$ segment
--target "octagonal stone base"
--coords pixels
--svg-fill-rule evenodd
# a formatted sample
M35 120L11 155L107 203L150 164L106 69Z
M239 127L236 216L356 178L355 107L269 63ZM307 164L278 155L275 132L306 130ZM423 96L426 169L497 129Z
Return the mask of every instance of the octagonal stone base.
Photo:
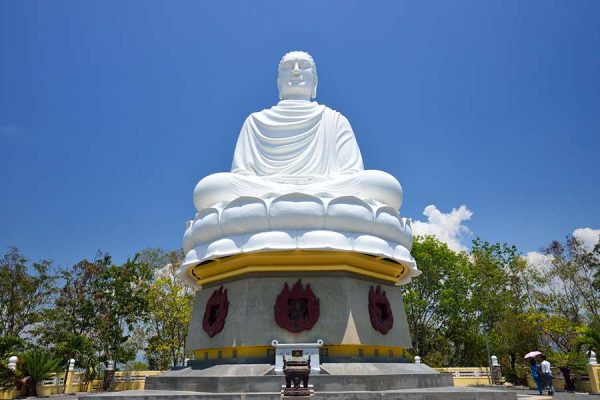
M250 274L237 279L210 286L205 285L203 290L197 292L187 345L188 350L194 350L196 361L236 359L239 363L246 359L258 361L274 362L274 352L271 343L274 339L282 343L314 343L321 339L324 343L321 355L327 360L342 359L376 358L401 359L403 348L411 348L411 343L400 288L380 281L367 279L345 272L331 273L323 272L313 273L291 272L282 277L263 272L259 274ZM304 288L308 283L320 304L320 315L312 329L296 333L289 332L278 325L274 317L274 305L286 282L290 288L300 279ZM223 330L211 338L203 329L202 322L207 301L214 291L222 287L228 291L229 309ZM372 326L369 315L369 291L379 285L384 290L390 303L394 321L391 329L384 335Z

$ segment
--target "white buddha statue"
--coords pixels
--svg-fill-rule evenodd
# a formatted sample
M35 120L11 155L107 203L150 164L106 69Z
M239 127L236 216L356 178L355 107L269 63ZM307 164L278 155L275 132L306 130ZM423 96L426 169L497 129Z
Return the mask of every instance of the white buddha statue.
M237 143L230 173L217 173L206 177L199 182L194 191L194 204L198 211L219 204L224 204L242 196L265 198L296 192L325 197L353 196L366 201L372 200L399 209L402 202L402 187L394 177L384 172L375 170L364 170L361 154L352 129L347 119L338 112L310 100L316 97L318 79L316 65L312 57L307 52L293 51L283 56L278 67L278 85L280 101L276 106L250 115L243 124Z
M361 154L349 121L338 112L312 101L317 91L317 72L315 63L309 54L295 51L285 55L279 65L278 83L280 102L269 109L253 113L244 122L236 146L231 172L217 173L203 178L194 189L194 201L197 212L193 220L187 222L182 245L186 256L179 275L193 286L216 279L210 266L213 260L243 254L302 250L366 254L387 259L388 280L403 284L420 273L410 253L413 237L410 221L401 217L398 211L402 203L402 188L395 178L382 171L364 170Z

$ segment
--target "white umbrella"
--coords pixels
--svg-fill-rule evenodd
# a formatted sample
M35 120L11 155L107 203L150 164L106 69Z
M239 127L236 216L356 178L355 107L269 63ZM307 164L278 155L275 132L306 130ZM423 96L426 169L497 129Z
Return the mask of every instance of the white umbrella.
M528 353L524 356L524 359L532 358L542 354L541 352L537 351L533 351Z

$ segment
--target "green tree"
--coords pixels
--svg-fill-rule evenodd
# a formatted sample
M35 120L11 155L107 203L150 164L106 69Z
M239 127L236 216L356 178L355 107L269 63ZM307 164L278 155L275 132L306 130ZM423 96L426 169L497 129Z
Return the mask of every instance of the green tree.
M22 338L13 336L6 336L4 337L0 337L0 364L7 363L10 357L16 355L24 350L26 346L26 342Z
M565 244L554 240L544 251L549 257L549 262L546 269L538 274L536 278L540 289L538 295L542 303L550 312L558 314L575 323L597 323L600 319L600 296L595 285L595 275L600 265L600 246L596 245L592 251L588 251L582 242L574 236L568 236Z
M598 327L600 322L600 297L597 290L594 286L595 272L600 264L600 245L589 251L577 237L568 236L564 243L554 241L543 250L547 257L545 264L536 266L531 272L532 291L537 307L536 313L532 313L531 318L542 333L541 340L542 346L549 350L557 349L565 353L570 353L576 351L576 340L580 333L586 326L591 328Z
M194 292L175 277L184 254L179 251L166 252L160 249L148 249L140 254L141 259L145 260L154 268L155 276L154 282L150 285L147 295L149 318L146 326L147 344L145 352L146 358L153 369L165 370L170 366L184 365L185 355L185 349L194 298Z
M447 245L430 236L416 237L411 252L423 274L402 287L403 297L415 353L420 356L430 365L443 365L451 362L450 358L452 342L452 338L448 337L448 325L458 327L467 315L468 296L468 283L466 279L468 270L468 259L466 253L457 253L449 249Z
M91 339L94 331L95 321L97 316L95 286L102 274L110 265L110 257L99 254L94 261L83 260L68 268L60 269L57 273L57 280L60 284L53 305L44 312L42 324L36 329L35 334L40 338L40 343L47 346L54 345L64 342L66 338L74 336L81 336Z
M142 325L147 321L148 307L147 293L152 276L152 272L147 264L138 262L137 256L121 265L110 265L103 270L94 284L94 309L97 315L94 324L94 338L100 354L100 360L107 362L111 360L124 363L135 358L136 351L141 349L129 340L131 334L137 327Z
M0 260L0 337L5 336L21 337L29 329L40 320L43 310L47 307L54 289L54 277L50 272L51 261L43 261L35 263L28 267L27 259L21 255L16 247L11 247Z
M600 246L596 245L591 251L576 237L568 236L565 242L553 241L543 251L547 257L542 264L529 267L527 273L531 307L523 320L536 327L539 334L539 349L548 353L554 365L560 369L565 379L567 390L574 390L573 384L569 376L572 369L581 370L585 363L585 355L579 350L594 347L594 331L599 325L600 299L595 282L596 276L600 262Z
M35 332L39 338L40 344L53 348L65 360L75 358L78 364L94 375L96 367L90 364L94 361L113 361L124 363L134 359L137 351L142 348L131 340L132 333L143 325L147 317L147 304L146 295L152 275L150 267L134 258L121 265L114 265L109 254L99 254L93 262L84 260L67 269L61 270L59 274L60 287L53 306L44 312L44 320Z
M519 384L519 364L522 363L523 357L528 352L539 348L542 333L539 327L532 317L534 315L529 311L515 313L507 313L502 320L498 321L494 330L490 332L491 351L498 356L502 365L504 366L503 371L508 380L514 384Z
M477 312L479 323L488 329L491 353L506 354L509 362L508 369L510 376L517 376L517 364L524 354L538 347L540 333L528 321L528 316L532 311L532 306L527 278L527 264L515 247L499 243L493 244L477 238L472 243L470 262L471 308Z
M140 361L133 361L135 362L128 363L126 369L129 371L146 371L149 369L149 365L147 363Z
M412 253L423 274L402 289L415 352L431 365L451 365L462 366L487 365L489 361L486 354L485 335L488 336L490 350L498 355L506 354L512 375L516 375L518 358L538 345L539 334L525 317L530 313L530 302L525 272L526 264L515 247L504 244L493 244L477 239L473 243L470 253L465 252L455 253L444 244L432 237L416 237Z

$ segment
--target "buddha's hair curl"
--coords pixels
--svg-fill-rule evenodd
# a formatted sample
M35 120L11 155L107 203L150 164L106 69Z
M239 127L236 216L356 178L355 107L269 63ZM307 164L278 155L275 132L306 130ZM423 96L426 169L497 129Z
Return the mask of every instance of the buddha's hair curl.
M314 98L316 97L316 89L318 82L317 66L312 56L308 52L302 51L291 51L283 55L278 66L278 86L279 84L280 77L282 66L284 61L287 57L296 58L306 58L310 62L313 72L315 76L315 83L311 97ZM279 96L280 100L282 99L281 92L281 88L278 87L279 91Z

